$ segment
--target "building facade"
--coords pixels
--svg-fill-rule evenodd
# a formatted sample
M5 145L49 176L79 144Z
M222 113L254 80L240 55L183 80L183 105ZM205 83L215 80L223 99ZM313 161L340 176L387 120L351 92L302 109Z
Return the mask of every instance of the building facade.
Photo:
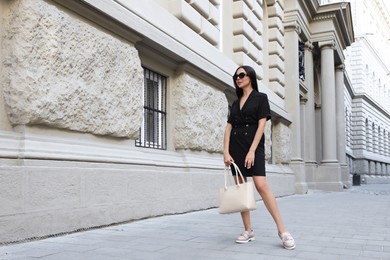
M260 90L268 95L273 117L266 127L266 155L268 179L276 196L306 193L309 188L338 191L351 185L346 155L345 145L344 81L344 51L354 40L350 4L338 3L321 6L317 0L247 0L243 1L223 0L135 0L83 1L63 0L13 0L1 3L0 126L0 243L15 241L166 214L171 214L217 207L217 190L223 185L223 136L229 105L236 99L231 77L238 65L246 64L256 68Z
M347 76L345 83L345 97L346 139L347 159L351 175L358 177L357 183L390 183L390 59L390 55L387 51L390 47L390 15L387 1L378 0L372 1L362 1L350 0L354 24L355 42L345 50L345 67Z

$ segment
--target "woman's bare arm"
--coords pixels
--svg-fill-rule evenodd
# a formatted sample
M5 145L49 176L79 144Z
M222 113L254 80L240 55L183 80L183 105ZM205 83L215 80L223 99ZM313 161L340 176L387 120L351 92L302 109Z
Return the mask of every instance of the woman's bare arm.
M229 152L230 134L231 134L232 126L230 123L227 123L225 130L224 137L224 162L226 166L228 166L234 161Z
M254 165L255 157L255 152L259 144L264 133L265 127L265 126L267 119L265 118L263 118L258 121L258 127L255 136L253 140L250 148L247 154L245 161L245 166L246 168L250 168Z

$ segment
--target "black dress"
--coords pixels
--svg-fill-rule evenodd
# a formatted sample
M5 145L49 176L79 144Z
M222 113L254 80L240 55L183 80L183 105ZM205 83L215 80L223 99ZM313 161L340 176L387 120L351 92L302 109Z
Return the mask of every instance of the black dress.
M229 152L233 159L240 169L244 176L266 176L265 170L264 133L259 144L255 152L255 160L254 165L250 169L244 168L245 159L256 133L258 126L258 121L263 118L270 119L271 115L270 108L267 95L254 90L249 95L241 110L239 100L234 101L232 105L229 117L227 122L232 125L232 130L230 135ZM232 166L232 173L235 174L234 168Z

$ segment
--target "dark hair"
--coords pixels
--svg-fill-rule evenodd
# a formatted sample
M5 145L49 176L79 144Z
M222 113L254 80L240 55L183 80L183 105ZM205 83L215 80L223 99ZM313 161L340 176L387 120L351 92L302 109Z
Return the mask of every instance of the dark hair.
M233 75L234 78L234 76L240 68L244 69L247 74L249 77L251 82L252 88L258 92L258 88L256 72L255 71L251 66L244 65L239 67L238 67ZM234 85L236 90L236 94L238 98L241 98L243 95L243 90L237 86L235 79L234 81Z

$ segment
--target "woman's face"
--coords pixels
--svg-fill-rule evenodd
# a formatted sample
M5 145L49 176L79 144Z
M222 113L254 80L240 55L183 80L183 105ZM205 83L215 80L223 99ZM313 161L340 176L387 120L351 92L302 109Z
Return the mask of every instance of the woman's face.
M251 84L250 78L247 74L245 70L243 68L239 68L236 73L234 77L234 79L236 83L239 88L244 88L252 85Z

